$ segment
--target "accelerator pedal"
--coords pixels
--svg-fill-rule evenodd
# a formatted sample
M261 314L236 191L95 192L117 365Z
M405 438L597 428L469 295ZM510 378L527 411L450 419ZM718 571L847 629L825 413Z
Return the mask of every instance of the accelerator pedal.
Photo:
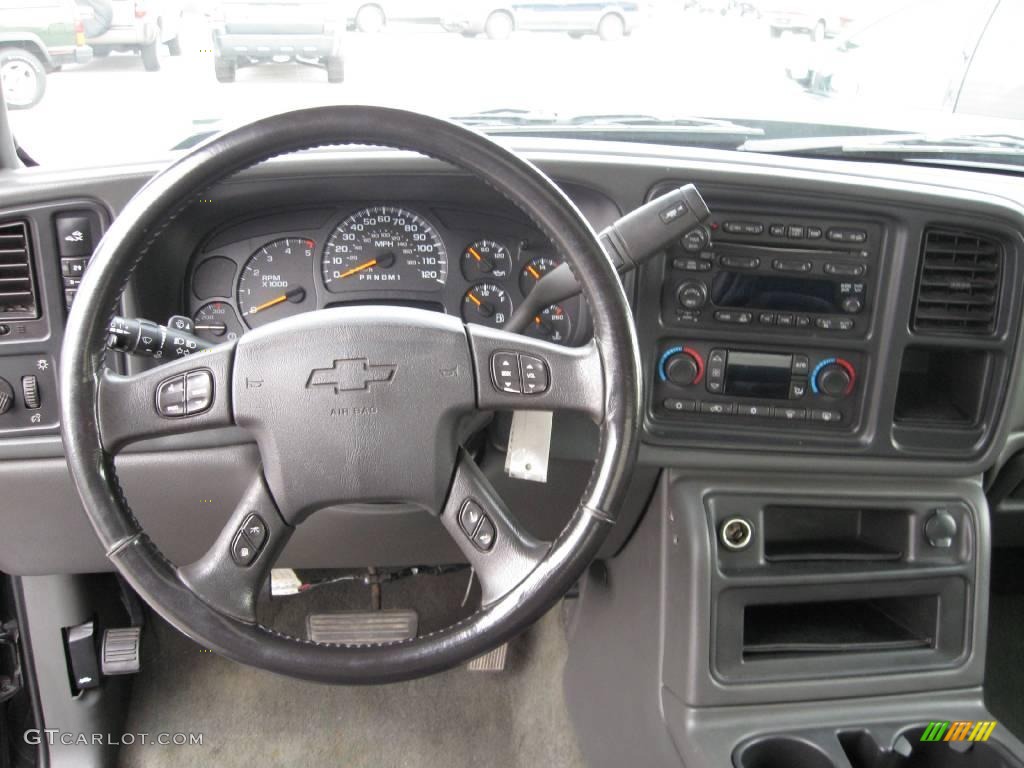
M506 642L489 652L470 661L467 668L471 671L492 672L499 672L504 671L507 659L508 643Z
M307 633L310 640L320 643L355 645L377 644L408 640L416 638L418 627L418 613L411 609L388 609L386 610L352 611L324 614L310 614L307 619Z

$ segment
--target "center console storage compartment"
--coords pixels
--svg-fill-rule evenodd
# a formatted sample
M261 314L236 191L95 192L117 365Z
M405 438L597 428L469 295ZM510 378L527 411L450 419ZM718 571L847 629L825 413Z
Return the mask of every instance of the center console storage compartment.
M963 501L913 498L827 499L813 496L755 495L716 493L705 498L710 534L714 537L716 564L712 579L712 624L711 673L721 683L759 683L882 675L902 675L955 667L969 657L975 563L973 512Z
M857 653L928 648L934 648L939 610L938 595L917 595L867 599L854 599L825 602L746 605L744 609L742 654L745 662L752 659L817 654Z

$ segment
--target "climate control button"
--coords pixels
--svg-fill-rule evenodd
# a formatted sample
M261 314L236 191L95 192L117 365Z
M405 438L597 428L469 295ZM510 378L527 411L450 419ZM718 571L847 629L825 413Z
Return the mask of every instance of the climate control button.
M670 348L663 353L659 361L658 372L661 380L683 387L700 383L704 375L704 362L700 353L689 347L677 346Z
M817 364L811 377L812 390L815 394L835 398L846 397L852 393L855 385L856 377L855 369L851 363L841 358L826 358Z

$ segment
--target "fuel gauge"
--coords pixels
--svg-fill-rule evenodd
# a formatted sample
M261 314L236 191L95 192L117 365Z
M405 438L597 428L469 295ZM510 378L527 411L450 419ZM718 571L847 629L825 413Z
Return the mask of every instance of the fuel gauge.
M464 322L500 327L507 321L513 310L512 302L506 291L496 284L492 283L480 283L470 288L464 296L461 313Z

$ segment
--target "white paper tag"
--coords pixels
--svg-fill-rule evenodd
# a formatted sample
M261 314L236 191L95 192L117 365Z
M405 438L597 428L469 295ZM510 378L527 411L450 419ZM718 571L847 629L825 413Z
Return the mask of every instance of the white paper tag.
M271 576L271 594L274 596L293 595L298 593L302 583L293 569L283 568L278 569L272 569Z
M505 466L505 471L510 477L538 482L547 482L553 413L548 411L514 411Z

